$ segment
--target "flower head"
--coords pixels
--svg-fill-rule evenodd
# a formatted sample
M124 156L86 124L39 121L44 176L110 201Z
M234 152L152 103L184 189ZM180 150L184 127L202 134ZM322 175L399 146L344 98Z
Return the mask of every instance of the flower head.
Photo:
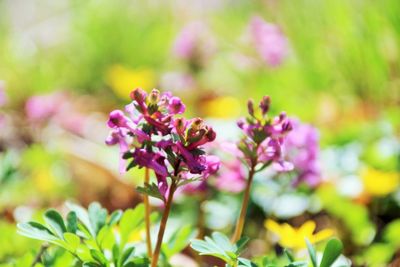
M176 115L184 113L185 107L181 100L170 93L161 93L154 88L149 94L139 88L130 93L131 102L126 108L126 113L120 110L111 111L107 124L112 130L105 142L109 145L119 144L123 162L130 161L127 169L137 166L144 167L154 170L157 178L160 193L164 196L168 189L167 177L180 180L195 176L205 179L211 174L217 171L219 167L219 158L205 154L202 146L214 140L216 135L212 128L205 124L202 119L198 118L187 120L183 118L177 118Z
M250 31L253 43L257 51L264 61L269 65L273 67L280 65L287 53L288 48L287 45L287 40L286 38L277 25L272 24L265 22L261 17L255 16L257 17L253 17L250 23Z
M316 226L315 222L311 220L307 221L298 228L295 228L290 225L286 223L280 224L272 220L268 219L264 224L267 230L271 231L273 234L277 235L279 244L283 247L298 250L306 248L306 239L308 239L311 244L317 243L321 241L325 240L333 235L333 230L328 228L322 230L317 233L314 233Z
M238 147L242 152L249 167L254 167L257 165L262 165L262 168L273 163L278 171L287 171L293 168L292 164L284 161L282 147L287 135L292 129L292 124L284 112L274 118L269 118L268 113L270 102L270 98L266 95L260 102L257 110L254 106L253 100L248 102L248 116L245 118L238 121L238 125L244 133L244 135Z

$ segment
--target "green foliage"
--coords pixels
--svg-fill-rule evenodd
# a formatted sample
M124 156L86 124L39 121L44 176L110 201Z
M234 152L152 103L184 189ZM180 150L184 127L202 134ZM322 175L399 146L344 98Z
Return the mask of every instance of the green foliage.
M330 267L337 259L340 256L343 249L343 244L337 239L330 239L327 244L325 248L323 256L319 267Z
M234 244L231 243L228 237L223 234L218 232L213 232L211 237L207 237L203 240L194 239L191 243L191 247L195 250L201 255L208 255L216 257L221 259L226 262L227 266L256 266L255 264L245 259L239 257L242 252L243 252L245 244L250 240L246 237L242 238Z
M264 267L276 267L280 266L289 267L305 267L310 266L309 262L302 260L297 260L290 250L284 248L284 254L286 255L288 263L284 264L271 259L270 257L266 256L259 260L259 265L247 259L239 257L243 251L249 239L245 236L233 245L226 236L218 232L214 232L211 237L207 237L203 240L194 239L191 243L191 247L201 255L209 255L221 259L226 262L226 266L235 266L257 267L257 266ZM320 264L318 266L317 254L314 248L308 240L306 239L309 256L313 267L328 267L332 266L342 253L343 247L342 243L337 239L330 239L325 248Z
M164 196L161 195L158 188L157 184L153 183L150 184L146 183L145 183L143 187L137 187L136 190L141 193L148 195L152 197L157 198L163 201L165 201L165 200Z
M135 253L135 248L134 244L129 242L128 237L144 229L143 220L144 210L143 205L139 205L134 209L127 210L126 212L116 211L110 215L99 203L92 203L87 210L76 204L66 203L70 210L65 221L56 210L52 209L45 212L44 217L45 224L41 224L37 222L18 223L18 231L21 235L55 245L67 251L74 256L76 262L89 267L103 267L114 266L118 267L139 266L147 266L148 261L143 255Z

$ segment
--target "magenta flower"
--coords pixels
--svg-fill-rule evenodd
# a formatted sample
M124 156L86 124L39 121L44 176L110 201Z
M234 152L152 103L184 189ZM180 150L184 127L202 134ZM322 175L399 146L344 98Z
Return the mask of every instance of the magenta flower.
M202 148L205 144L214 140L216 136L212 128L204 124L200 118L188 120L174 117L178 114L182 114L185 110L185 106L179 98L174 96L170 93L162 93L155 89L149 94L140 89L136 89L130 95L133 101L125 108L126 114L120 110L111 111L107 124L112 130L109 136L106 140L106 144L111 145L119 144L122 156L121 162L130 161L126 169L136 166L149 168L155 172L160 193L164 196L169 191L167 178L178 180L186 179L193 176L204 179L218 170L219 160L214 156L206 155Z
M250 168L254 168L258 165L261 165L261 169L273 163L274 166L280 171L288 171L293 168L292 164L284 161L282 150L283 143L287 135L292 129L291 121L287 118L286 114L283 112L278 116L272 119L268 115L270 101L270 97L263 97L259 105L259 112L256 113L253 101L248 101L248 111L249 115L247 118L239 120L238 125L243 131L244 135L238 147L243 154L247 163Z
M257 16L253 17L250 23L250 31L253 42L256 49L258 53L265 62L269 65L273 67L280 65L287 54L288 50L287 40L286 38L278 26L276 25L265 22L261 17Z
M289 133L285 141L283 148L285 152L285 158L292 162L297 175L297 177L293 184L297 185L303 182L312 187L317 186L321 181L320 167L318 161L319 149L319 137L318 130L310 125L301 123L297 120L292 120L293 127L293 131Z

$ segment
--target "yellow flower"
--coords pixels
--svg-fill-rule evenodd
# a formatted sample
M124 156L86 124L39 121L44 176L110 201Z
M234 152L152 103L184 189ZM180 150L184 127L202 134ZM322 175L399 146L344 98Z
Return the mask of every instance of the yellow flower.
M281 224L269 219L265 221L265 227L270 231L277 235L279 239L279 243L282 247L289 248L296 250L302 249L306 247L306 243L305 239L307 239L313 244L325 240L334 234L332 229L324 229L319 232L314 234L316 226L315 222L310 220L305 222L303 225L298 228L295 228L290 225L286 223Z
M361 173L361 178L363 182L365 192L373 196L384 196L393 192L399 187L399 178L400 174L395 172L386 172L377 170L370 168L365 168Z
M235 118L240 115L240 110L241 106L239 101L235 98L230 96L222 96L211 100L203 104L202 109L205 114L207 117L222 118Z
M146 90L152 89L155 85L155 76L154 72L150 69L146 68L136 69L132 69L119 65L113 65L108 69L106 77L106 81L112 89L116 95L122 98L129 98L129 93L134 89L140 87Z
M37 168L39 169L33 171L32 176L32 178L38 190L43 193L48 193L52 191L56 186L55 182L55 178L50 168L41 167L43 168Z

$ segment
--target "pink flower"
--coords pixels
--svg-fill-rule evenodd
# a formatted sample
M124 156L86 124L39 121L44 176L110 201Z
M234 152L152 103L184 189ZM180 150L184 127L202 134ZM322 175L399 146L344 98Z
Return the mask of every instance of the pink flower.
M251 19L250 25L250 31L253 42L257 51L264 61L268 64L273 67L280 65L287 54L288 49L287 40L283 33L281 32L280 28L276 25L265 22L261 17L256 16Z
M5 105L7 102L8 101L7 96L5 91L5 87L4 82L0 80L0 107Z
M120 110L115 110L110 113L107 124L112 130L110 135L106 140L106 144L111 145L119 144L122 162L119 166L125 166L125 161L130 161L127 169L137 166L152 169L156 174L160 194L165 196L169 189L167 179L168 177L179 180L194 175L203 179L216 172L219 167L219 158L207 155L201 146L214 140L216 135L212 128L204 124L202 119L198 118L188 120L174 117L178 114L182 114L185 110L185 106L179 98L174 96L169 92L161 94L158 90L154 89L148 94L139 88L131 92L130 96L133 102L125 107L126 114Z
M303 124L296 120L292 120L293 127L293 131L288 134L284 144L283 149L285 152L285 158L292 162L296 173L297 173L297 177L294 183L296 185L302 182L304 182L310 186L313 187L317 186L321 181L321 177L320 168L318 160L319 152L319 134L317 129L308 124Z
M247 174L245 169L239 159L235 159L234 161L224 164L218 176L215 180L215 185L218 189L229 192L236 193L243 191L246 185L246 176Z
M33 96L26 101L25 109L27 116L30 120L36 121L48 119L58 113L63 107L65 98L63 94L59 93L54 93L56 94L47 95Z
M210 33L207 26L203 22L197 21L188 24L183 28L176 38L173 47L173 51L176 56L183 59L190 60L195 60L208 58L215 50L215 42L213 37Z

